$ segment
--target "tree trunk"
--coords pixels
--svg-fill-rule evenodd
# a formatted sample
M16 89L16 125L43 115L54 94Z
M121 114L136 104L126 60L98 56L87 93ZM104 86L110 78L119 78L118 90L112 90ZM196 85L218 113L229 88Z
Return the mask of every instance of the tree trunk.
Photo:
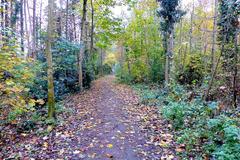
M214 13L214 24L212 36L212 43L211 58L211 71L215 70L214 69L215 63L215 57L216 39L217 29L217 25L218 9L218 0L215 0L214 8L215 6Z
M77 28L76 25L77 27L76 22L75 14L73 14L73 18L74 32L74 41L78 40L77 39Z
M69 7L69 0L67 0L66 3L66 18L65 27L65 31L66 39L68 39L68 21Z
M168 89L169 83L169 57L170 56L166 55L165 69L165 85L166 89Z
M26 13L26 17L28 14L28 20L26 19L25 23L26 21L26 25L27 27L29 23L29 27L28 30L25 31L29 32L27 34L29 35L27 35L29 39L28 43L29 42L28 50L29 48L28 53L29 53L28 56L32 58L33 58L32 55L32 46L30 40L30 35L32 35L32 27L33 29L32 25L32 21L31 18L32 20L30 13L29 1L27 0L25 0L26 6L26 8L25 8L27 12Z
M100 76L103 76L103 49L101 47L100 51L101 49L100 54Z
M173 52L173 45L174 41L173 32L172 30L171 33L168 35L167 40L168 41L167 48L166 62L165 67L165 86L167 90L169 89L170 81L171 67Z
M28 30L27 15L27 0L23 0L24 6L24 12L25 26L25 32L27 40L27 44L28 54L27 53L28 57L30 53L30 41L29 37L30 33L29 35Z
M21 0L20 3L20 28L21 42L21 51L24 52L24 24L23 9L23 0Z
M234 38L234 51L235 49L234 58L234 65L233 80L233 105L236 109L237 107L237 93L238 91L237 86L238 82L237 84L238 76L237 77L238 72L238 53L239 55L238 48L238 32L236 31Z
M51 118L56 118L55 112L55 108L54 91L53 74L53 65L52 58L51 45L53 38L53 31L54 33L53 24L54 23L53 12L54 0L48 0L48 6L49 4L48 11L48 19L47 36L47 40L46 45L47 43L46 50L46 54L48 66L48 86L48 117Z
M42 7L43 3L42 0L41 0L40 4L40 8L39 13L40 13L39 16L39 35L41 36L42 22ZM39 41L40 51L42 47L40 39Z
M212 72L211 81L210 79L208 87L205 93L205 95L203 95L203 100L204 100L206 101L208 97L208 96L213 84L213 80L214 81L218 66L220 62L220 60L224 52L225 48L226 37L225 35L222 43L221 46L221 52L219 57L214 68Z
M183 42L182 38L183 32L182 33L183 28L182 23L182 19L180 22L180 29L179 42L180 48L179 49L179 53L178 51L179 55L178 53L179 59L178 69L181 70L182 66L181 67L182 62L181 61L183 60L182 49L182 40Z
M189 53L191 56L192 52L192 48L193 34L193 22L195 9L194 1L193 3L191 15L190 29L189 38Z
M9 0L10 4L10 9L9 7L10 15L10 27L12 30L14 26L13 25L13 20L14 22L13 18L14 20L13 14L14 16L14 13L13 2L14 4L13 0Z
M5 26L3 27L8 28L9 26L9 16L8 12L9 14L8 2L9 1L5 0L5 11L4 9L5 13ZM8 32L5 32L5 38L4 42L7 42L8 40L8 38L6 37L10 36L6 33Z
M84 38L85 28L86 17L87 7L87 0L84 0L83 3L83 12L81 24L81 33L80 42L82 46L81 47L79 54L79 63L78 61L79 65L78 63L79 69L79 83L80 91L84 90L83 89L83 77L82 64L84 56L85 48Z
M62 33L61 24L62 19L61 21L61 14L60 12L57 18L57 31L58 37L61 37Z
M4 35L5 37L4 30L5 26L4 25L4 5L5 1L3 0L1 0L1 5L2 3L1 7L0 11L1 9L1 33L2 39L1 39L4 43Z
M182 65L181 71L184 72L185 67L186 63L186 59L187 55L188 45L186 44L183 56Z
M91 0L91 39L90 52L91 56L93 53L93 49L94 41L93 37L94 39L94 11L93 0Z
M33 11L32 15L33 13L32 24L32 55L31 55L33 59L36 59L36 0L33 0Z

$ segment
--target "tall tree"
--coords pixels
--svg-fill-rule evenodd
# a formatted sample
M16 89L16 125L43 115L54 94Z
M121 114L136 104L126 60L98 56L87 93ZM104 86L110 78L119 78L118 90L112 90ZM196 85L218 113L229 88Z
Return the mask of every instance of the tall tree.
M90 49L90 53L93 54L92 51L93 53L94 38L93 40L94 36L94 11L93 0L91 0L91 42Z
M222 0L219 2L220 8L219 6L220 13L219 26L220 30L219 32L221 43L222 43L226 46L224 52L223 51L225 70L231 74L232 76L232 94L233 106L237 107L237 84L238 77L237 77L239 57L238 46L237 38L239 33L240 28L239 25L240 5L240 1L238 0L230 0L226 1Z
M5 26L3 26L7 29L9 26L9 9L8 5L9 7L9 2L6 0L5 1L5 11L4 9L5 15L5 19L4 17L5 22ZM8 40L7 36L8 38L8 32L4 32L6 33L4 34L6 37L5 41L7 41Z
M28 56L30 55L30 37L29 39L30 35L29 37L30 34L28 32L29 30L28 29L27 14L27 8L28 4L27 6L27 0L23 0L24 6L23 4L24 10L24 16L25 22L24 20L25 33L27 41L27 44Z
M163 40L165 43L164 47L165 47L166 56L165 71L165 84L166 88L168 88L170 76L169 76L171 69L171 61L173 57L173 53L174 35L174 24L178 22L180 20L184 13L182 10L178 9L179 4L179 0L158 0L158 1L160 4L160 8L158 12L158 14L161 18L161 30L164 38Z
M48 66L47 72L48 74L48 110L48 117L51 118L56 118L55 112L55 108L54 91L53 74L53 67L52 54L51 50L52 46L51 44L53 39L54 23L53 11L54 5L54 0L48 0L48 18L47 35L46 50L46 54Z
M237 107L237 84L238 76L237 78L238 67L239 57L238 59L239 54L238 49L237 39L239 32L239 24L240 6L240 2L237 0L231 0L227 1L221 0L219 2L219 18L218 27L219 39L221 46L221 53L218 59L214 69L212 72L212 76L205 94L204 99L207 100L208 95L212 87L219 64L222 57L224 58L223 64L225 72L231 73L232 77L232 101L233 106Z
M32 58L34 58L35 60L36 56L36 0L33 0L33 6L32 15L33 13L32 22Z
M68 22L69 8L69 0L67 0L66 3L66 16L65 29L65 34L67 40L68 38Z
M192 52L192 50L193 44L192 46L193 42L192 44L193 38L193 23L194 19L195 5L193 0L192 7L191 16L190 20L190 24L189 39L189 52L191 56Z
M21 6L20 7L20 2L16 0L11 0L10 3L10 7L11 15L10 13L11 20L11 24L10 22L11 26L10 24L12 30L15 32L16 32L16 29L17 21L19 17L20 8Z
M211 57L211 71L213 71L215 64L215 60L216 44L217 26L218 10L218 0L213 0L215 1L214 4L214 22L213 27L212 38L212 42Z
M85 26L86 21L87 5L87 0L83 0L83 7L82 14L81 27L81 31L80 42L82 46L81 47L79 54L78 67L79 65L79 84L80 90L83 90L83 75L82 64L84 56L85 49L85 45L87 44L84 43L85 39L84 38L85 34L85 30L86 26L85 28L86 24Z
M23 0L20 0L20 28L21 42L21 51L24 52L24 20L23 9L23 4L24 6L23 2L24 4Z
M0 8L1 12L1 30L2 42L4 40L3 36L4 38L4 7L5 1L3 0L1 0L1 10Z

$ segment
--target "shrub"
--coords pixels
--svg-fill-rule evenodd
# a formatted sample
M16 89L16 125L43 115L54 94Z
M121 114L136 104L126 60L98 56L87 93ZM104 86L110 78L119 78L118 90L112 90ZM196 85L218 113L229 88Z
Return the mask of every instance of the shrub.
M240 155L239 151L240 143L240 119L229 114L222 114L211 119L211 113L218 107L213 107L212 104L208 106L203 104L196 101L190 103L182 101L178 102L172 102L165 106L161 110L163 116L173 124L174 128L177 132L177 139L179 143L186 145L186 150L191 153L195 153L195 155L203 156L207 154L208 155L216 159L237 159ZM214 104L217 105L217 103Z
M30 59L26 59L22 58L21 52L17 50L18 46L3 46L0 51L0 62L1 60L0 67L0 108L1 116L5 118L8 117L9 120L12 121L19 115L23 113L28 111L33 110L33 105L34 107L37 103L41 103L43 102L36 99L32 99L29 93L29 87L33 82L35 75L36 71L34 67L35 65Z
M190 85L201 84L202 81L204 77L204 66L200 56L196 55L195 55L190 58L190 61L184 69L184 70L177 75L178 82L181 84L188 84Z

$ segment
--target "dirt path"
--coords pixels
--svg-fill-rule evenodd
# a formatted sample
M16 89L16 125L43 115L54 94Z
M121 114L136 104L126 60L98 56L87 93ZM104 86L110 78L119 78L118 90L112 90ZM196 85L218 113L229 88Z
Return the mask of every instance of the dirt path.
M176 159L174 155L174 145L172 141L172 135L168 131L166 124L158 117L157 109L155 108L138 105L139 99L133 91L128 87L124 85L115 84L113 75L99 79L95 82L90 90L72 97L65 102L67 108L71 108L73 111L63 116L65 123L64 123L53 130L50 135L40 137L34 136L23 142L17 144L17 153L20 158L31 159L29 158L40 159L69 159L73 160L84 159L88 160L93 159L105 160L109 159L120 160L161 159Z

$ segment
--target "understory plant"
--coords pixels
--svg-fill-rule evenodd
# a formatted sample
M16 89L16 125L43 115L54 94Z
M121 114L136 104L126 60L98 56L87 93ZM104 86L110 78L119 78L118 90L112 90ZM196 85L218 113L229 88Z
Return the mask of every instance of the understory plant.
M239 149L240 151L240 117L235 114L223 112L220 115L216 116L213 115L214 111L218 108L218 103L213 103L217 106L213 107L212 104L207 105L197 100L190 102L185 101L171 102L167 105L161 108L161 112L164 118L168 120L172 125L177 134L176 133L176 138L177 142L184 145L186 150L186 154L179 154L182 156L196 155L196 157L209 157L213 159L223 159L221 160L230 159L238 159L240 156ZM237 111L232 112L236 113Z
M183 160L191 157L195 159L203 159L207 158L213 159L228 160L239 159L240 155L240 113L239 109L230 109L227 111L220 111L220 114L215 115L219 110L222 104L218 102L210 102L206 103L201 100L201 96L194 95L192 99L193 93L188 92L183 86L176 84L171 84L171 91L166 95L165 90L156 85L152 85L135 84L133 87L139 94L141 98L141 102L146 105L153 105L159 107L160 112L164 119L168 121L171 125L175 134L175 139L180 145L184 147L184 151L179 152L178 154Z

